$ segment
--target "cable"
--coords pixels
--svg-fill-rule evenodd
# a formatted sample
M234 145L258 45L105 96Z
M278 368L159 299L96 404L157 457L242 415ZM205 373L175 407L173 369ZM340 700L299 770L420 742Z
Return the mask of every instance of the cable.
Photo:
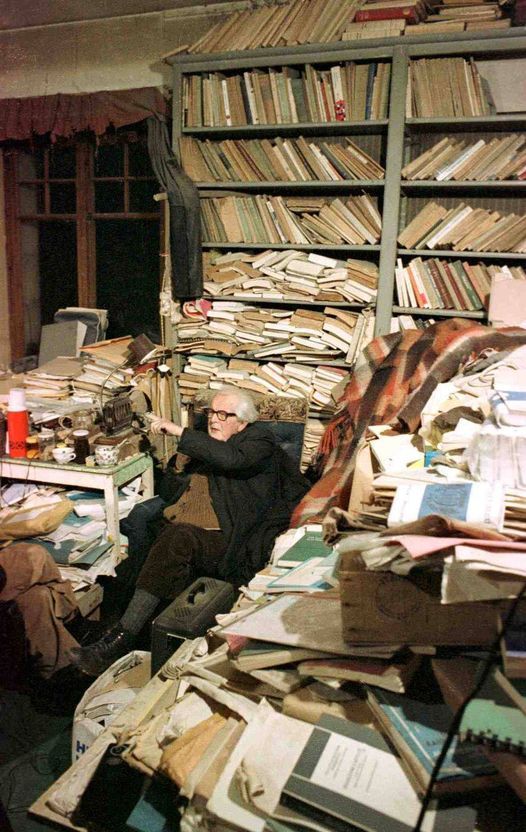
M422 802L422 806L413 832L420 832L424 818L432 798L432 793L439 773L446 755L453 740L457 733L465 710L469 703L477 696L488 676L495 659L500 649L500 642L505 635L515 616L516 610L526 594L526 581L506 614L502 628L488 652L488 656L477 671L477 677L472 690L454 714L441 750L436 761Z

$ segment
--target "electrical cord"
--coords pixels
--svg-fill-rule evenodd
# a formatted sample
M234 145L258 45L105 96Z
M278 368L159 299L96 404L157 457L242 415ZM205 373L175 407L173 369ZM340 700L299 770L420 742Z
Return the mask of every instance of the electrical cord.
M502 628L489 650L486 659L479 667L473 688L454 714L440 752L433 768L429 782L422 802L422 806L413 832L420 832L424 818L431 802L433 790L439 773L450 746L459 729L466 707L477 695L482 688L500 651L500 642L504 637L513 621L520 602L526 597L526 581L506 614Z

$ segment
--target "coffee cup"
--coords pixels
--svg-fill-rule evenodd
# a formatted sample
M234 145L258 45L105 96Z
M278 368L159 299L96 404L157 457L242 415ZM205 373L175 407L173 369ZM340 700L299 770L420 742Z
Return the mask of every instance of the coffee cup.
M65 464L75 459L75 452L69 447L57 447L52 450L52 454L55 461L60 464Z
M119 447L112 445L95 444L94 449L95 461L98 466L112 466L117 464L119 456Z

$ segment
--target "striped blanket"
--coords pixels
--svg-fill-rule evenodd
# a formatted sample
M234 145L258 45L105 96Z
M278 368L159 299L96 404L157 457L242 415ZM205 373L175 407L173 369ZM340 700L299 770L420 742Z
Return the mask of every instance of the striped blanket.
M437 385L450 379L479 357L497 361L507 352L526 343L526 330L519 328L495 329L466 319L452 318L435 324L424 330L413 330L377 337L365 348L358 360L333 418L325 431L318 454L317 466L322 475L293 512L291 526L322 522L328 510L333 506L347 509L357 451L369 425L390 424L401 432L414 432L419 425L421 411Z

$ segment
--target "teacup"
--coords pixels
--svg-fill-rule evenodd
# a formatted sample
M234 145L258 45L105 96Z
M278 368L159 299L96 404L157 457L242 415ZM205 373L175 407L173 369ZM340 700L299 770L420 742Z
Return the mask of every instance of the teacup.
M98 466L112 466L117 464L119 456L119 447L112 445L95 444L94 449L95 461Z
M52 454L55 461L60 464L65 464L75 459L75 454L74 450L69 447L57 447L52 449Z

